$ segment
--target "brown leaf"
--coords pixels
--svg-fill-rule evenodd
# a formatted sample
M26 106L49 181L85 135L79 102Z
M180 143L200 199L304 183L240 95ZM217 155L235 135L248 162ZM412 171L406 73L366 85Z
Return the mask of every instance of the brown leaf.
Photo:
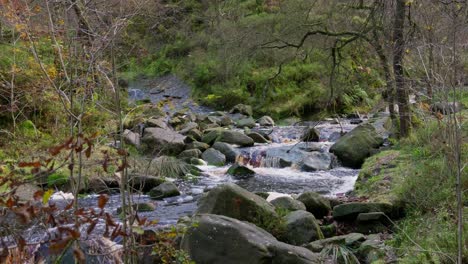
M92 145L90 145L86 148L85 152L85 156L88 158L90 158L92 150Z
M13 199L14 198L10 196L6 202L6 206L11 209L16 203L17 202Z
M127 156L128 154L128 153L125 149L119 148L121 149L118 149L117 153L121 156Z
M74 257L76 261L76 263L86 263L86 260L85 255L82 250L78 247L74 247L73 252Z
M33 162L21 162L17 165L22 168L25 167L29 167L40 168L42 166L41 163L42 162L37 161Z
M41 201L44 194L45 193L41 190L37 190L39 191L36 191L33 195L34 200L37 201Z
M50 155L55 156L59 154L65 147L64 145L59 145L61 146L57 146L49 148L48 151Z
M107 203L109 199L109 196L105 194L101 194L98 199L98 207L101 209L103 209Z
M73 200L68 204L67 205L64 209L64 210L68 210L72 208L74 203L74 200Z
M21 236L19 236L18 239L18 245L20 252L24 252L23 251L26 245L26 243L25 239Z
M51 243L49 247L49 249L50 253L55 254L59 254L63 252L68 245L72 240L72 237L66 237L62 239Z

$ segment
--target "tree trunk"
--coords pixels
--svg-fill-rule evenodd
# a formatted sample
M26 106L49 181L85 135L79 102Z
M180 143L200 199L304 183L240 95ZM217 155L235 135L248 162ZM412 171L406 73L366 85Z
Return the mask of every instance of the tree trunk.
M393 65L395 78L395 82L397 95L397 99L399 111L400 125L400 136L404 137L408 136L411 127L411 123L409 101L407 90L405 89L405 85L403 67L404 47L405 45L404 40L405 4L405 0L396 0L396 10L394 23L393 42L394 40L393 60L394 58Z

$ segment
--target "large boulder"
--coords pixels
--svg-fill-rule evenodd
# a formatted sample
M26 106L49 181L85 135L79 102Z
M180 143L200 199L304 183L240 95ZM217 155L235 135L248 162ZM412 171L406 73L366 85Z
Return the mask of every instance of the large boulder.
M310 171L327 170L331 169L332 162L332 158L330 154L328 153L324 153L315 151L309 154L303 159L301 169L305 171Z
M223 154L219 151L213 148L210 148L208 149L202 153L202 159L206 161L209 165L222 166L225 164L226 160L226 158L224 154Z
M319 194L314 192L305 192L300 195L297 199L297 200L303 202L306 207L307 211L313 214L315 217L320 219L328 215L328 214L331 210L330 202Z
M259 122L260 126L274 126L275 124L274 120L269 116L264 116L259 119L258 120L258 124Z
M331 154L325 153L320 154L316 152L321 151L321 147L316 143L312 142L308 143L303 142L298 144L293 147L289 146L278 147L268 148L265 153L266 157L270 159L278 161L277 164L280 167L288 167L294 165L300 168L307 170L313 170L313 168L318 168L316 163L312 168L303 165L305 164L312 164L312 162L316 162L322 164L326 164L320 168L327 167L326 163L329 162L331 163Z
M146 151L150 153L159 154L178 154L184 150L185 145L184 140L184 136L174 131L169 129L153 128L146 128L143 135L142 141L146 146Z
M165 182L165 179L161 177L150 176L137 174L130 174L129 177L129 181L130 185L133 190L140 191L145 193Z
M239 128L243 128L246 127L251 128L255 127L256 124L254 119L252 117L248 117L248 118L241 119L236 122L236 126Z
M157 127L163 129L167 129L169 128L164 117L159 117L161 118L151 118L146 121L146 126L149 127Z
M217 215L204 214L195 217L194 222L197 224L192 226L184 236L181 243L181 248L189 254L192 260L199 264L209 264L213 263L236 264L242 263L257 264L267 263L276 264L315 264L322 263L319 256L304 248L290 245L277 241L272 235L254 225L231 218Z
M202 151L198 149L187 149L189 150L185 150L178 155L178 158L200 158L201 154L202 156Z
M380 212L384 213L389 216L391 216L393 212L393 206L388 203L376 203L354 202L350 202L352 203L347 203L335 206L333 209L333 215L334 219L343 220L349 220L351 221L356 219L359 214L363 213Z
M301 202L293 199L293 198L286 196L282 196L272 200L270 203L276 207L274 208L281 209L291 211L302 210L306 210L306 209L305 205Z
M262 225L261 221L264 219L277 219L278 217L273 206L264 199L234 184L223 184L214 188L198 201L198 205L197 214L206 214L204 213L223 215L245 221L251 222L258 225Z
M126 129L123 133L123 138L125 143L133 146L138 147L140 146L140 135L137 133L135 133L130 130Z
M337 156L344 166L355 168L360 168L366 158L370 156L373 150L381 146L384 142L382 136L378 133L373 125L369 124L364 124L357 127L342 137L330 148L330 152L335 154Z
M247 136L253 139L255 143L269 143L269 141L260 134L256 132L251 132L247 134Z
M203 152L209 148L210 148L210 145L207 144L202 142L194 141L192 142L187 144L185 147L186 150L193 149L198 149Z
M245 179L250 178L255 176L255 171L252 170L248 168L247 167L236 163L236 164L233 165L228 169L227 174L232 175L234 178L239 179Z
M313 214L306 211L301 210L297 210L292 212L285 216L286 227L286 231L285 238L288 243L295 245L301 245L324 237L317 222Z
M431 108L432 111L438 113L436 112L447 115L446 114L456 113L463 109L463 105L459 102L437 102L432 105Z
M224 130L226 131L221 131L219 136L217 137L215 141L227 143L241 146L243 147L252 146L255 144L254 143L253 139L252 139L246 135L240 132L231 130Z
M152 199L162 199L168 197L176 196L180 195L180 192L175 184L170 182L165 182L156 187L151 190L150 190L149 194Z
M226 159L227 162L231 162L232 163L236 161L237 157L240 153L231 145L227 143L221 142L217 142L213 144L212 148L213 148L219 151L225 155Z
M250 116L254 115L253 114L253 110L251 106L249 105L239 104L235 106L230 110L231 115L232 114L239 113L243 115Z
M202 142L207 144L212 145L217 139L221 134L221 132L224 130L220 129L212 129L214 130L205 131L205 133L202 138Z

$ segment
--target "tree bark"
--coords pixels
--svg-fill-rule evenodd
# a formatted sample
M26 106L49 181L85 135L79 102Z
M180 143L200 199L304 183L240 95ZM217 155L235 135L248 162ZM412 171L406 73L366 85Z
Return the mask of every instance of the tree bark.
M409 134L411 126L411 115L410 111L408 93L405 87L403 64L405 42L404 39L405 9L405 0L396 0L396 5L394 25L393 39L394 43L393 58L393 65L395 78L395 82L397 95L397 99L399 111L400 131L400 136L405 138Z

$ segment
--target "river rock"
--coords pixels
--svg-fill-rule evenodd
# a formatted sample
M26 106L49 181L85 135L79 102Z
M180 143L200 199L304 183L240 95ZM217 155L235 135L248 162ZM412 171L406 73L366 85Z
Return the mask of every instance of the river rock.
M362 213L378 212L382 212L390 216L393 210L393 206L388 203L375 203L355 202L347 203L335 206L333 209L333 215L334 219L343 220L351 220L349 221L355 220L358 215Z
M178 158L200 158L201 154L202 156L202 151L198 149L187 149L189 150L185 150L178 155Z
M250 178L255 176L255 171L252 170L246 167L247 166L240 165L236 163L236 164L233 165L228 169L227 174L232 175L234 178L239 179L245 179Z
M303 203L292 198L287 196L283 196L275 199L270 202L273 205L278 209L281 209L290 211L303 210L305 211L306 209L305 205Z
M253 139L255 143L269 143L269 141L263 137L263 136L256 132L251 132L247 134L247 136Z
M193 149L197 149L203 152L209 148L210 148L210 145L207 144L202 142L194 141L195 142L188 143L185 147L186 150Z
M231 115L232 114L239 113L243 115L250 116L254 115L253 114L253 110L251 106L250 105L240 104L239 104L235 106L230 110Z
M313 253L304 248L290 245L277 241L272 235L252 224L244 222L224 216L205 214L194 217L194 222L197 224L190 228L182 239L181 248L187 252L193 261L200 264L222 263L227 264L238 264L242 263L257 264L265 263L276 264L315 264L322 263L318 254Z
M331 211L330 202L319 194L314 192L305 192L300 195L297 199L297 200L303 202L306 207L307 211L313 214L316 218L320 219L327 215Z
M231 130L220 131L222 132L220 134L216 139L217 142L223 142L231 144L238 145L242 147L252 146L255 144L254 143L253 139L252 139L246 135L240 132Z
M185 135L190 131L196 129L198 129L198 124L194 122L189 122L182 126L182 127L179 132L180 134Z
M328 245L341 245L346 246L352 248L357 248L360 246L361 242L365 240L365 236L363 234L357 233L350 233L350 234L332 237L330 238L317 240L310 243L305 247L307 248L313 252L320 252Z
M146 127L155 127L163 129L168 129L168 126L165 120L166 119L162 117L160 118L151 118L146 121Z
M151 190L150 190L149 194L152 199L161 199L163 198L176 196L180 195L180 193L177 187L174 183L170 182L165 182L156 187Z
M320 138L320 132L314 127L310 127L312 128L307 128L304 132L301 137L301 141L308 142L318 142Z
M294 245L301 245L324 237L315 218L312 214L306 211L302 210L298 210L292 212L285 216L286 228L286 232L285 237L287 242Z
M212 130L205 130L205 132L202 138L202 142L206 143L207 144L212 145L217 139L221 134L221 132L224 130L220 129L214 129Z
M238 155L240 154L238 150L236 149L231 145L227 143L221 142L215 142L212 147L213 148L219 151L225 155L226 159L227 162L231 162L232 163L236 161Z
M137 133L135 133L130 130L126 129L123 134L123 138L125 143L130 145L132 146L139 147L140 145L140 135Z
M236 122L236 126L240 128L242 128L246 127L251 128L255 127L255 121L252 117L248 117L248 118L241 119Z
M441 113L445 115L453 113L456 113L463 109L463 105L459 102L437 102L432 105L431 108L432 111L438 113L436 112Z
M202 139L203 134L200 130L196 129L193 129L189 130L186 134L186 136L191 138L194 139L190 142L187 143L190 143L196 141L201 141Z
M156 207L153 203L145 202L146 203L141 203L133 204L132 206L134 211L139 212L148 212L153 211L157 208ZM117 214L121 214L122 212L122 207L118 207L120 208L117 208Z
M185 146L184 140L184 136L174 131L169 129L153 128L146 128L143 135L142 141L146 146L146 151L150 153L159 154L174 154L176 155L183 151Z
M331 169L332 159L331 155L328 153L315 152L311 152L308 156L306 156L302 162L302 164L301 169L305 171L309 171L327 170Z
M258 120L259 125L262 126L274 126L275 124L274 120L269 116L264 116L259 119Z
M197 214L203 214L205 213L223 215L245 221L251 222L255 224L261 224L259 217L274 219L278 217L273 206L264 199L234 184L223 184L214 188L198 201L198 205Z
M148 176L144 175L134 174L130 174L128 178L129 178L129 182L132 189L137 191L141 191L145 193L165 182L165 179L161 177Z
M219 151L213 148L210 148L208 149L202 153L202 159L206 161L209 165L222 166L225 164L226 160L226 158L224 154L223 154Z
M344 166L355 168L360 168L366 158L370 156L376 148L380 147L384 142L383 138L378 134L374 126L370 124L364 124L357 127L343 136L330 148L330 152L336 155Z

